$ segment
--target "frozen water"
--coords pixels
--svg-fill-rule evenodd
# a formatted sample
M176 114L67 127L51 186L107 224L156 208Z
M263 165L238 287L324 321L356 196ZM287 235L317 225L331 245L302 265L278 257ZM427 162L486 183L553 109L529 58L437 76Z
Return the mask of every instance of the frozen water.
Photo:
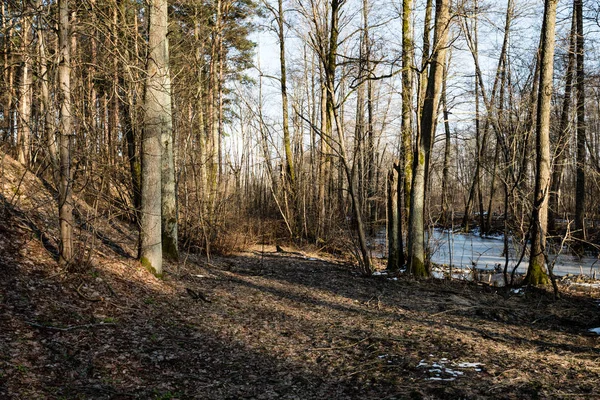
M479 269L490 270L497 268L503 269L506 261L503 253L504 249L503 236L483 237L473 234L460 234L435 229L429 242L432 252L431 260L435 263L440 264L451 265L456 268L471 268L475 266ZM549 255L550 262L556 258L554 269L555 275L563 276L569 274L578 275L582 273L591 276L595 273L600 273L600 263L598 258L590 257L580 258L576 256L567 254ZM521 255L521 250L516 248L510 240L509 247L509 256L508 271L511 272ZM520 273L526 273L528 266L528 256L526 255L516 271Z

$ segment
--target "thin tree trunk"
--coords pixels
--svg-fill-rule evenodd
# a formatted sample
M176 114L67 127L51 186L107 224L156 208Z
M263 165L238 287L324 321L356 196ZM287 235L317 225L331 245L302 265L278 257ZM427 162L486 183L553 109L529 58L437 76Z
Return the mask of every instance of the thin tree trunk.
M296 188L296 178L294 169L293 156L291 146L289 123L288 108L287 77L285 55L285 25L283 4L283 0L278 0L278 9L277 16L278 32L280 64L280 71L281 75L280 79L282 103L283 129L283 135L284 149L286 160L286 175L293 195Z
M18 161L23 165L28 166L31 160L31 130L30 126L31 120L31 62L29 48L31 40L31 29L32 25L29 7L24 5L21 26L21 59L19 84L18 111L17 145L18 157Z
M401 233L399 229L398 203L398 182L399 176L398 171L400 170L399 163L395 162L393 166L388 172L387 187L387 210L388 232L388 256L387 271L396 272L401 268L400 259L400 250L399 245L401 239L398 237Z
M174 133L172 123L172 116L171 83L169 67L169 53L167 33L167 29L168 23L165 16L164 25L164 38L160 46L164 47L164 55L163 74L164 74L162 91L164 91L163 98L161 105L163 109L163 123L161 135L162 145L162 169L161 188L162 198L161 202L162 224L162 246L163 256L171 260L177 261L179 257L178 240L177 195L176 190L174 158Z
M431 62L430 57L431 46L430 42L431 24L433 9L433 0L427 0L426 3L424 24L423 25L423 41L422 52L421 67L418 76L417 101L417 132L421 132L421 118L426 93L428 72L428 68Z
M60 101L59 131L60 141L59 158L60 156L59 207L60 237L60 256L59 261L62 267L68 266L73 260L73 210L71 164L72 123L70 74L71 68L71 50L69 12L69 0L59 0L58 6L59 18L59 48L60 54L58 70Z
M548 231L551 233L556 233L556 219L559 214L560 201L564 167L567 157L567 151L569 140L569 135L570 109L571 103L575 63L576 43L576 16L577 10L574 1L572 20L572 24L569 39L569 45L567 67L565 79L565 87L557 141L556 141L554 166L551 183L549 202Z
M367 245L364 223L362 217L360 199L357 192L356 175L356 169L349 165L343 125L340 120L339 115L335 106L335 84L337 60L337 54L339 34L339 13L344 0L332 0L331 5L331 20L329 46L326 59L323 60L326 79L327 91L327 114L330 116L328 120L331 128L331 122L335 123L339 150L340 161L348 182L348 191L351 198L357 227L357 231L361 256L362 269L365 274L372 274L372 268ZM332 133L332 128L327 130Z
M441 205L441 224L445 227L449 222L447 217L448 209L448 190L451 150L451 133L449 121L449 111L447 101L447 88L446 81L447 73L451 58L451 53L449 50L446 63L445 76L442 85L442 89L441 98L444 122L445 136L445 141L443 165L442 178Z
M58 153L58 146L56 134L56 129L53 116L54 111L50 100L49 79L50 79L47 66L46 43L44 32L41 28L42 22L42 16L38 15L38 22L39 26L37 31L40 81L40 112L44 119L44 138L56 183L58 180L58 162L59 158ZM36 7L39 12L43 6L42 0L37 0Z
M577 35L577 52L576 59L577 63L576 74L576 105L577 123L576 127L577 133L576 192L575 229L580 240L586 240L585 223L584 224L586 199L585 187L586 175L585 171L586 157L586 132L585 109L585 88L584 84L585 74L584 62L585 54L583 27L583 9L582 0L575 0Z

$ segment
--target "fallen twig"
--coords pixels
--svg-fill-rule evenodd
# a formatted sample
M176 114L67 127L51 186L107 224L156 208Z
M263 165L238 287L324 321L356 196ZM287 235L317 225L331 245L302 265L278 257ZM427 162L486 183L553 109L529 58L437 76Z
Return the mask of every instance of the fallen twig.
M69 331L77 329L81 329L90 328L101 326L105 327L106 326L116 326L116 324L112 323L84 324L86 325L77 325L65 327L58 327L40 324L28 321L24 321L29 325L34 327L46 329L50 330L65 331Z
M371 337L366 337L356 342L349 345L336 347L318 348L306 349L309 351L328 351L344 349L350 348L355 346L369 339Z
M97 298L91 298L83 294L80 290L84 283L81 283L76 290L79 295L80 296L84 299L91 302L96 302L105 300L101 297Z

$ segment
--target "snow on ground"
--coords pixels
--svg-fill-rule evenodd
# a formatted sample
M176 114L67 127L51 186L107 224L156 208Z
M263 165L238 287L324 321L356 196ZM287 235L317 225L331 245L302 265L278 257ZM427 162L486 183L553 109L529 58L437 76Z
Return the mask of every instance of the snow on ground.
M482 372L483 363L473 362L455 362L451 361L446 358L443 358L438 361L428 362L424 359L421 360L417 366L417 368L426 369L428 374L431 375L425 380L440 381L453 381L460 377L465 375L466 370L471 370L477 372ZM434 355L430 355L431 358Z

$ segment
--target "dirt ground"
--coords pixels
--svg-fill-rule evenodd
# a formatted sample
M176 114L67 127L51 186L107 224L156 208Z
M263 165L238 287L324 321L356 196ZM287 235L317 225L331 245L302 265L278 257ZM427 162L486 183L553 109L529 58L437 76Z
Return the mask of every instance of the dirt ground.
M231 256L210 258L184 253L180 262L167 265L164 280L156 279L135 262L135 231L115 218L98 218L99 212L79 204L77 237L87 239L79 248L95 248L72 272L59 271L55 259L57 234L51 194L38 189L43 185L29 174L10 173L16 165L6 160L0 190L0 366L0 399L539 399L600 399L600 346L598 336L588 330L600 326L600 305L597 293L565 293L557 302L549 291L532 289L516 293L471 282L436 280L417 281L409 277L359 276L351 265L319 254L277 251L269 245Z
M557 302L546 291L533 290L518 295L471 283L439 280L418 281L402 276L394 280L384 276L365 278L354 273L352 267L329 260L273 251L244 253L231 257L211 259L190 255L176 265L169 265L163 281L152 277L131 259L115 257L101 259L85 272L61 274L41 244L22 229L12 233L3 228L0 291L0 399L210 399L475 399L594 398L600 394L600 347L597 337L586 330L600 326L599 304L592 296L565 295Z

